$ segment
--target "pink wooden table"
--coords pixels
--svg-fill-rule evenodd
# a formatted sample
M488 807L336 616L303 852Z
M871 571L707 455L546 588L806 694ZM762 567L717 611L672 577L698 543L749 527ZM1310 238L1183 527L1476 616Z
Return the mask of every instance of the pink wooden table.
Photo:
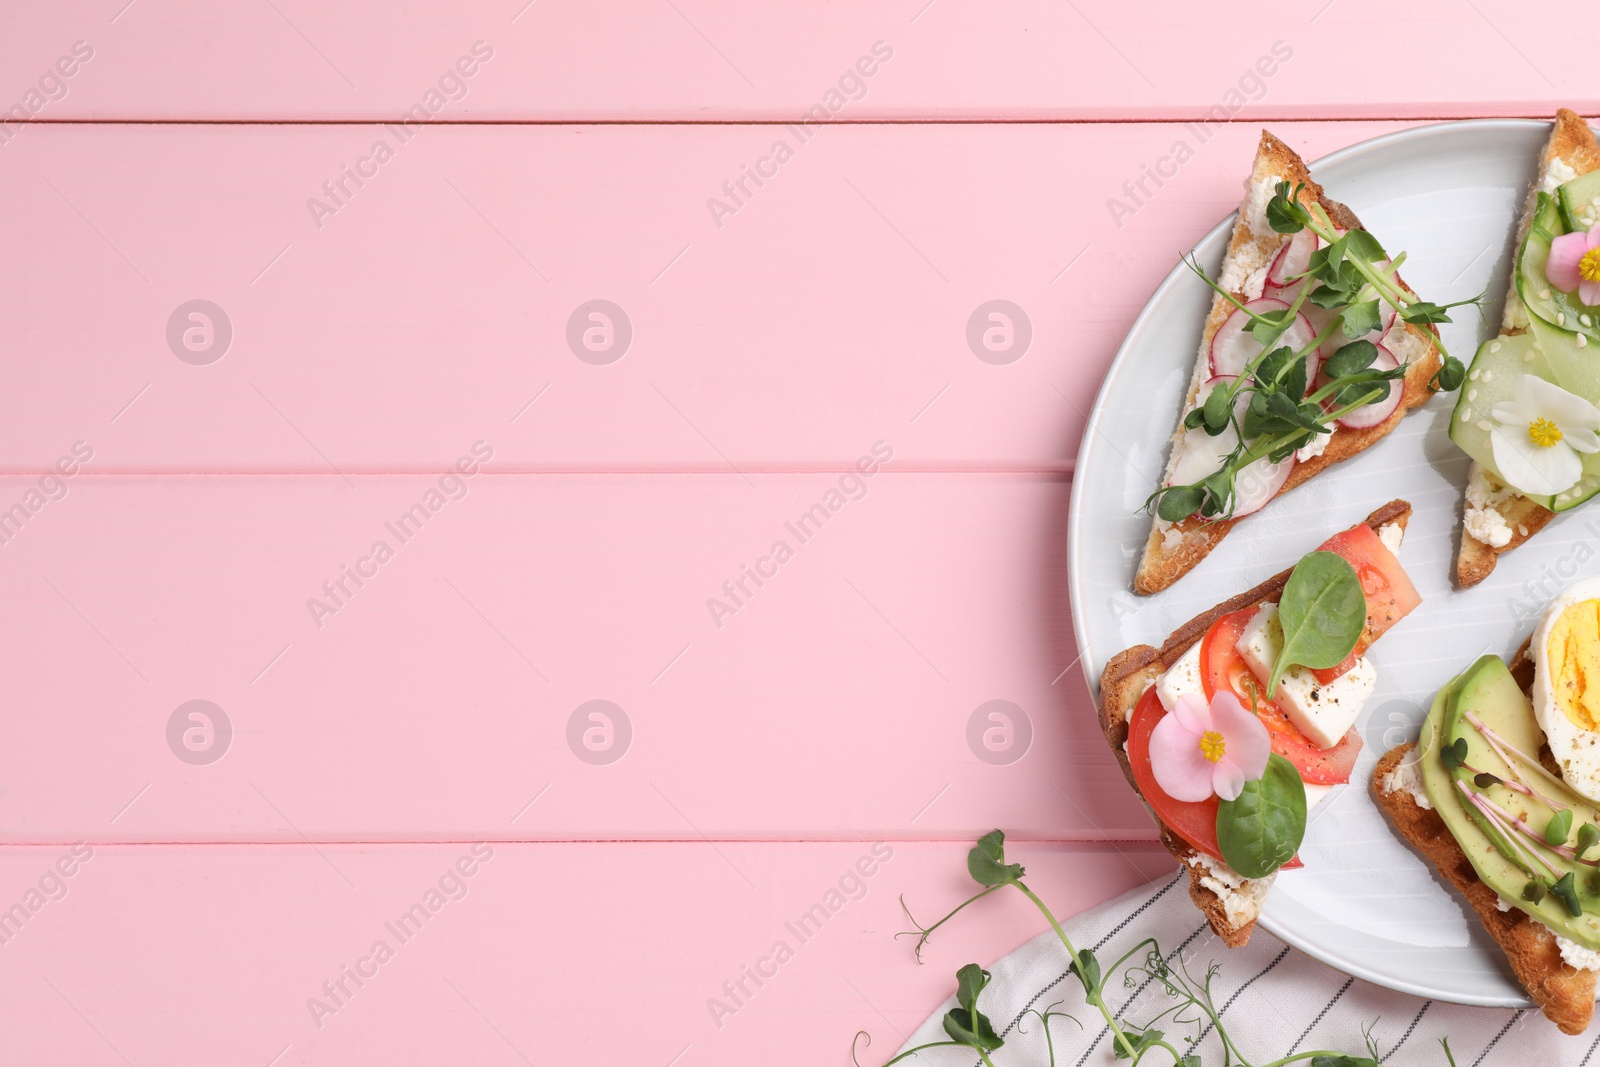
M858 1028L889 1050L949 992L954 966L996 957L1039 929L1036 912L999 900L911 961L897 894L931 914L965 894L964 848L988 828L1007 828L1048 900L1073 912L1170 868L1096 732L1066 610L1065 511L1082 420L1121 334L1176 255L1232 208L1262 119L1308 157L1432 118L1600 111L1592 48L1575 34L1553 40L1504 0L1181 5L1142 3L461 0L429 10L373 0L69 0L9 7L0 45L0 194L10 209L0 273L0 590L6 743L0 751L0 910L1 1061L6 1064L844 1064ZM999 353L969 344L969 318L993 299L1017 305L1029 327ZM780 942L793 954L730 1015L707 1004ZM967 740L989 701L1009 701L1018 733L999 754ZM821 903L827 923L802 941L787 926Z

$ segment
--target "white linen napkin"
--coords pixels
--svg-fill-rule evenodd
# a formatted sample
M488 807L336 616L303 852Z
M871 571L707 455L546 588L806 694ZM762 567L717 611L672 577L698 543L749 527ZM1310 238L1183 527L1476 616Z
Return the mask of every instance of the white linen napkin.
M1563 1035L1536 1011L1458 1006L1397 993L1348 976L1291 948L1258 927L1246 948L1229 950L1219 942L1187 897L1187 876L1181 870L1173 877L1141 888L1062 923L1078 949L1091 948L1106 967L1144 938L1154 937L1174 964L1181 957L1192 975L1203 976L1208 963L1221 964L1212 992L1234 1045L1254 1064L1267 1063L1295 1052L1322 1049L1366 1056L1363 1028L1368 1029L1387 1067L1447 1067L1439 1038L1448 1036L1457 1067L1512 1065L1600 1067L1600 1024L1576 1038ZM1115 1064L1108 1032L1098 1012L1085 1003L1081 984L1068 972L1069 956L1053 932L1046 931L988 967L994 977L977 1002L1006 1044L991 1055L996 1067L1043 1067L1050 1062L1038 1016L1022 1014L1054 1003L1081 1022L1082 1028L1063 1018L1051 1020L1057 1067ZM1128 990L1115 978L1107 983L1106 999L1113 1012L1137 1024L1146 1021L1172 1005L1164 990L1154 982ZM1206 1067L1224 1063L1219 1040L1209 1031L1191 1048L1194 1027L1157 1024L1180 1051L1197 1051ZM937 1047L902 1062L917 1067L981 1067L977 1055L966 1049ZM953 995L901 1048L945 1039L941 1018L955 1003ZM1143 1062L1164 1067L1170 1057L1156 1049Z

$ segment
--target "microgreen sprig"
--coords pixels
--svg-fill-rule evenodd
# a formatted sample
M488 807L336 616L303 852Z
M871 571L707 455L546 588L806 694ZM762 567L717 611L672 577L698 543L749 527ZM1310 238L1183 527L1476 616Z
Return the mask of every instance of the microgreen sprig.
M968 853L968 872L983 889L926 928L907 913L916 929L896 936L917 936L915 951L917 961L933 932L964 908L1003 888L1016 888L1039 910L1069 955L1069 972L1083 989L1086 1004L1099 1013L1112 1037L1112 1055L1137 1067L1146 1056L1159 1051L1173 1067L1203 1067L1196 1047L1207 1032L1214 1032L1222 1044L1225 1064L1241 1067L1282 1067L1307 1061L1313 1067L1379 1067L1380 1056L1369 1028L1363 1032L1365 1055L1325 1050L1298 1052L1258 1064L1246 1057L1227 1029L1211 989L1221 967L1212 962L1201 977L1193 974L1180 954L1166 955L1154 938L1144 938L1111 964L1103 966L1093 949L1077 949L1046 904L1023 882L1024 866L1006 862L1003 831L995 830L981 838ZM888 1067L930 1047L955 1046L974 1049L985 1067L996 1067L991 1054L1005 1046L991 1022L979 1009L978 1001L991 976L977 964L966 964L957 973L957 1005L942 1018L947 1040L926 1043L904 1051L882 1065ZM1105 995L1113 980L1129 990L1154 982L1165 991L1172 1004L1140 1025L1129 1021L1107 1007ZM1049 1027L1053 1018L1064 1017L1083 1025L1051 1004L1045 1011L1028 1010L1043 1022L1050 1066L1055 1066L1055 1050ZM852 1043L852 1060L861 1067L856 1055L864 1037L870 1046L870 1034L861 1030ZM1177 1047L1185 1038L1167 1033L1177 1027L1193 1033L1183 1052ZM1444 1054L1455 1067L1447 1045Z
M1291 236L1307 228L1326 244L1312 253L1306 270L1285 280L1302 283L1289 307L1256 312L1209 277L1191 251L1183 262L1212 289L1247 317L1248 331L1263 350L1232 382L1216 385L1203 403L1186 414L1183 427L1216 437L1233 428L1238 442L1215 472L1195 484L1159 487L1144 503L1166 522L1178 522L1197 514L1206 519L1226 518L1234 512L1240 473L1260 459L1279 463L1318 437L1332 433L1337 420L1364 406L1382 399L1407 372L1406 365L1375 371L1377 347L1364 338L1380 326L1385 303L1405 322L1425 328L1450 321L1449 309L1466 305L1480 306L1483 296L1443 305L1414 298L1396 280L1404 252L1389 261L1380 243L1366 230L1353 229L1341 234L1321 204L1303 205L1298 198L1303 188L1279 181L1265 213L1274 231ZM1316 337L1299 348L1276 344L1294 324L1306 302L1334 313ZM1428 387L1449 392L1461 386L1466 368L1435 338L1443 362ZM1315 354L1340 334L1347 340L1321 367L1324 384L1314 388L1309 378Z

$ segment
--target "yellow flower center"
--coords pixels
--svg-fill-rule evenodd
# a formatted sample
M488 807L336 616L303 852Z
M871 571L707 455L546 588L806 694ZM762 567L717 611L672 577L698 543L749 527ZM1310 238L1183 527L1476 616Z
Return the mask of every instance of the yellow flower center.
M1528 428L1528 434L1531 441L1536 445L1542 448L1550 448L1563 439L1562 433L1555 423L1548 419L1539 418L1530 422Z
M1218 731L1206 731L1200 738L1199 746L1202 754L1208 761L1216 763L1223 757L1226 748L1224 736Z
M1579 261L1578 268L1579 277L1590 282L1600 282L1600 246L1588 250Z

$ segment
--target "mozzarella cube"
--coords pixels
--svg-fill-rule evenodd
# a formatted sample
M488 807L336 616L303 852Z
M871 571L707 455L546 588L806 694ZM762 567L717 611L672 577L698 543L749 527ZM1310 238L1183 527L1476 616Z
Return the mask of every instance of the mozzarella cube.
M1197 640L1190 647L1174 664L1172 668L1160 676L1156 682L1157 694L1164 708L1171 712L1180 696L1192 694L1204 696L1200 670L1200 651L1202 642Z
M1330 683L1321 684L1309 670L1298 667L1285 671L1273 700L1299 729L1318 747L1328 749L1335 747L1353 725L1376 686L1376 672L1367 657L1360 657L1351 669ZM1282 630L1276 605L1270 604L1261 608L1242 633L1236 648L1256 678L1264 685L1270 680L1273 665L1282 646Z

